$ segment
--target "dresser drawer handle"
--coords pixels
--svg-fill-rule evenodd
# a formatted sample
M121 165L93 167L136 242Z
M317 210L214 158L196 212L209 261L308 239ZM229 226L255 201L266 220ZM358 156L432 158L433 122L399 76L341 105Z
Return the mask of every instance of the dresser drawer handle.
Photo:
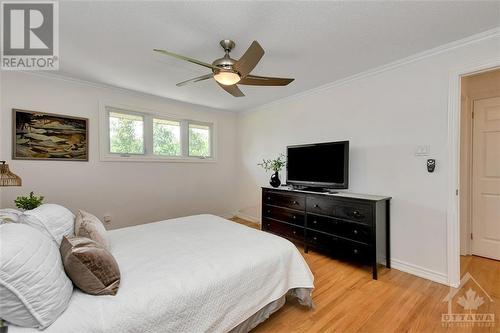
M317 221L315 220L314 219L313 224L317 224Z
M359 252L357 251L359 250L355 249L353 250L354 254L357 254Z
M270 200L272 198L268 196L267 199L268 200Z
M294 219L296 219L296 216L294 215L291 217Z
M293 206L294 205L298 205L298 202L296 201L292 201Z
M296 231L293 231L293 234L296 235Z
M358 233L358 231L356 229L352 232L357 235Z
M267 210L267 213L271 213L271 210Z
M355 210L353 212L353 216L356 217L360 217L361 215L359 211Z
M314 204L314 208L319 208L319 205L318 204Z
M317 241L317 237L313 237L313 240L316 241Z

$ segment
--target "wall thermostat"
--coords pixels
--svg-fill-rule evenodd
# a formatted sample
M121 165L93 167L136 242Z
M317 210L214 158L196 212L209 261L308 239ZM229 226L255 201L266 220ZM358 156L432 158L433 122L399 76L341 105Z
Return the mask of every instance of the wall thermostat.
M436 163L435 159L427 159L427 169L429 173L430 173L434 172L436 164Z

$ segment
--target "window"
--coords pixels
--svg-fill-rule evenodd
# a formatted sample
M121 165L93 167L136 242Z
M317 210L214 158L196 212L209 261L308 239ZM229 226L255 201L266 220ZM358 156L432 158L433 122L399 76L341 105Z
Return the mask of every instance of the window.
M109 127L110 149L110 153L131 154L144 154L144 118L141 116L129 114L113 112L109 112Z
M211 129L209 125L204 125L193 123L189 123L189 156L202 157L211 157L211 148L210 141L211 143L210 134L210 129Z
M189 161L214 160L213 145L213 131L214 125L211 123L189 120L146 112L140 112L107 106L103 106L101 110L101 160L121 160L140 161L144 160L159 161Z
M181 156L181 122L175 121L153 118L153 151L155 155L170 156Z

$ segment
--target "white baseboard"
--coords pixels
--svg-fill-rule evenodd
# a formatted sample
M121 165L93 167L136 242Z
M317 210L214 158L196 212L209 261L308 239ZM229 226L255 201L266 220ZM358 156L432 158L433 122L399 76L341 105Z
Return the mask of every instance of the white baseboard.
M233 216L249 221L260 225L261 223L260 219L250 215L240 212L235 212L233 215Z
M448 276L446 274L438 272L416 265L405 262L395 259L391 259L391 268L393 268L413 275L433 281L442 284L449 286Z
M239 212L231 212L233 213L228 213L220 214L219 216L226 219L230 219L234 217L237 217L256 224L261 224L260 219L256 218L253 216Z
M224 213L219 215L217 215L225 219L230 219L236 216L235 215L234 213Z

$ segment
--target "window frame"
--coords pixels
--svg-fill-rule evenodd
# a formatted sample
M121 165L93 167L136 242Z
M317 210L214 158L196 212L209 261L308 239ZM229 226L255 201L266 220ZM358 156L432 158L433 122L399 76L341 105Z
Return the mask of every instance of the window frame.
M99 152L101 161L160 162L189 162L193 163L216 162L216 121L212 121L207 119L197 119L189 118L173 114L132 106L113 103L100 102L99 111ZM144 138L144 154L130 154L112 153L110 144L110 127L109 116L110 112L122 113L127 114L142 116L144 120L143 136ZM160 119L178 122L180 123L180 134L181 156L154 155L153 126L153 119ZM189 124L197 124L209 127L210 147L210 157L189 156Z
M109 110L106 115L107 125L107 150L110 155L118 155L123 157L132 156L145 156L147 151L146 146L146 130L145 132L146 124L146 118L144 114L139 113L127 110L118 109L113 107L114 110ZM143 130L142 137L143 141L142 147L143 145L143 153L117 153L111 152L111 148L110 131L111 133L110 125L110 121L109 121L111 112L112 113L124 114L129 115L138 116L142 118L143 126Z
M162 115L161 116L157 115L151 115L151 148L150 150L152 155L156 157L163 158L172 158L176 159L184 157L183 150L184 142L183 133L183 121L178 119L175 119L171 117L166 117ZM165 155L155 154L154 151L154 132L153 128L155 119L162 120L170 121L179 123L179 133L180 155Z
M213 154L213 124L211 123L203 122L192 120L187 120L186 128L187 134L187 146L186 144L187 151L186 156L190 157L191 158L208 159L212 158ZM209 143L210 155L208 156L194 156L190 155L189 150L190 146L189 133L189 125L192 125L191 124L195 125L204 126L208 127L209 131Z

